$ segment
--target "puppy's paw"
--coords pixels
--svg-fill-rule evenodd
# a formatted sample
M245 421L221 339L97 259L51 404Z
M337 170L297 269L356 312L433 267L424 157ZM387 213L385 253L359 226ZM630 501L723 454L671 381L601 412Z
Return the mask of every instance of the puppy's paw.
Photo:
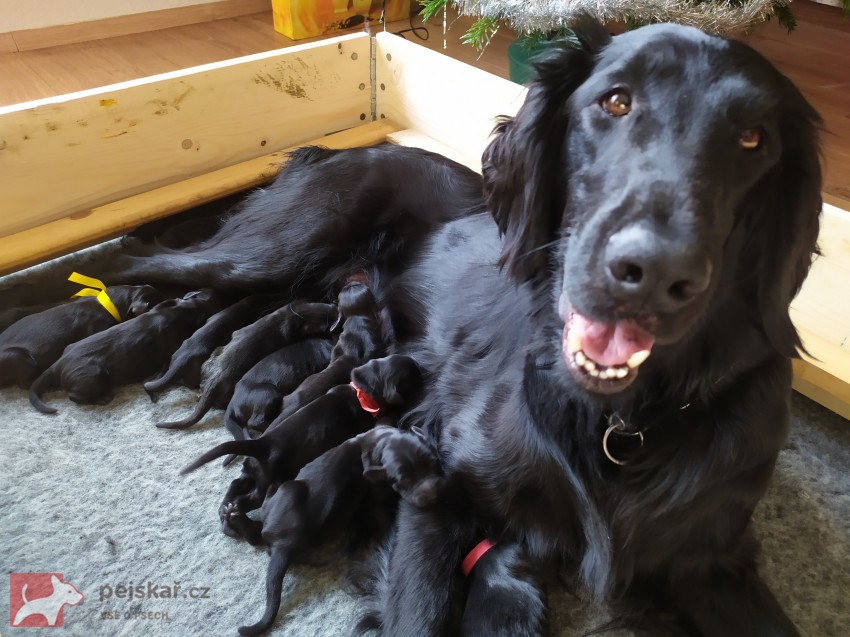
M223 502L219 508L219 516L222 522L229 521L242 514L236 502L231 501L229 502Z

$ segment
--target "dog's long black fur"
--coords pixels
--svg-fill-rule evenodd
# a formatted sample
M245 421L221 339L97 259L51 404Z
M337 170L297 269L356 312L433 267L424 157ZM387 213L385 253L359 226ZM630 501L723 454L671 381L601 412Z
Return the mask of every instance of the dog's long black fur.
M788 429L791 367L800 342L787 312L816 251L820 207L819 118L792 83L748 46L681 26L653 25L611 38L599 27L582 27L582 48L557 51L539 63L539 75L517 116L503 120L483 159L484 179L433 154L402 148L300 151L270 187L248 198L242 212L194 251L122 258L115 269L126 279L180 281L239 289L271 284L316 294L355 270L369 270L379 302L391 312L398 350L410 353L431 372L419 413L439 447L446 472L467 496L462 517L448 509L401 506L384 564L382 631L388 637L423 637L445 634L457 561L477 525L521 547L530 560L564 563L592 598L662 608L678 617L685 632L706 637L798 634L757 572L750 517L769 480ZM651 349L650 357L635 370L621 363ZM508 627L482 626L479 635L507 635ZM518 635L540 635L538 622L528 621ZM603 437L614 426L608 451L618 464L604 454ZM625 435L643 433L641 446Z

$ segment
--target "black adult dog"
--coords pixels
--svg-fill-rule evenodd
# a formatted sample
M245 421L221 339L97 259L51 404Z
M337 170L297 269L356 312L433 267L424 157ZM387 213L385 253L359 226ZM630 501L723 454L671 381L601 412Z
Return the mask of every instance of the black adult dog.
M424 510L401 504L384 584L383 635L401 637L441 635L449 624L448 604L458 563L477 526L521 547L531 562L564 560L590 595L669 610L689 633L704 636L797 635L794 627L756 571L750 519L771 475L789 424L790 360L801 346L787 309L809 268L817 239L821 180L817 139L819 118L792 83L746 45L678 26L656 25L611 38L599 28L586 26L581 49L555 52L539 64L539 74L517 116L503 121L483 158L484 181L448 161L416 150L386 147L335 152L315 150L298 153L272 186L248 198L237 223L225 223L215 237L190 253L121 259L124 276L153 282L173 276L234 288L273 283L298 292L324 285L366 265L379 300L392 314L397 342L432 373L420 410L440 448L445 471L468 493L464 517L440 505ZM509 627L483 626L478 635L539 635L537 616ZM525 572L529 609L539 603L533 572Z

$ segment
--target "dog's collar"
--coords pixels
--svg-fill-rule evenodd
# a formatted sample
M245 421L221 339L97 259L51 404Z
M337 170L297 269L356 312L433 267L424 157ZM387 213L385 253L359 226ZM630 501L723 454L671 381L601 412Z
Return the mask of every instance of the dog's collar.
M620 466L628 465L631 460L618 458L615 451L610 448L611 441L618 439L622 441L630 440L633 447L636 443L638 449L644 445L644 434L656 426L650 425L639 429L632 423L624 419L618 412L614 411L606 416L607 427L603 435L602 442L603 453L609 461ZM677 409L681 412L692 406L690 401Z
M363 410L372 414L376 419L378 416L381 408L377 401L371 396L355 385L353 381L349 384L355 391L356 396Z
M461 564L461 570L464 576L469 576L469 575L476 564L484 554L496 545L496 542L485 537L471 550L463 560Z
M630 460L624 460L617 458L609 447L609 443L612 435L624 439L628 438L638 443L638 448L642 447L644 443L644 434L643 430L635 430L626 423L620 415L615 412L608 415L607 420L608 426L603 436L602 443L602 448L605 456L612 462L620 466L628 464Z

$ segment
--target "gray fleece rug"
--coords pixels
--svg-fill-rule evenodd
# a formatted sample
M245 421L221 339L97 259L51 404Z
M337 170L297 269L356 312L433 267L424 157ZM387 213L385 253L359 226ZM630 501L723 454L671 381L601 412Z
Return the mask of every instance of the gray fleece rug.
M61 412L56 416L43 416L30 407L25 392L15 389L0 390L0 562L10 575L0 578L0 634L42 634L10 626L10 604L20 606L21 582L37 582L22 573L57 573L84 596L77 605L63 607L64 626L56 634L78 637L138 635L148 637L233 636L237 626L258 620L264 607L265 553L220 533L217 512L221 497L238 470L213 463L184 478L177 471L204 450L229 438L222 426L222 411L211 412L198 426L186 431L157 430L153 423L191 410L196 393L176 388L152 405L139 385L119 390L113 403L105 407L77 406L55 392L46 396ZM772 485L756 513L756 529L763 542L763 573L785 608L807 637L847 637L850 633L850 423L802 397L794 395L792 434L780 457ZM325 564L294 567L285 580L282 607L271 635L314 637L347 635L357 614L357 599L346 591L346 561L330 556ZM575 637L605 616L583 606L562 589L550 593L554 637ZM0 285L51 274L50 264L3 280Z

